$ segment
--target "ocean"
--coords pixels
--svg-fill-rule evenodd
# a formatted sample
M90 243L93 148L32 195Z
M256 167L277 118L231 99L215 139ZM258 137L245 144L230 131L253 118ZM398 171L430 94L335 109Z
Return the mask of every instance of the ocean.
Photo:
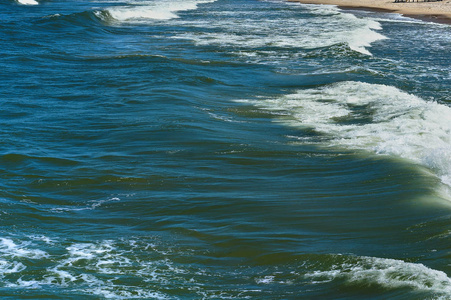
M0 2L0 143L0 299L451 299L451 26L418 20L391 13L263 0L7 0Z

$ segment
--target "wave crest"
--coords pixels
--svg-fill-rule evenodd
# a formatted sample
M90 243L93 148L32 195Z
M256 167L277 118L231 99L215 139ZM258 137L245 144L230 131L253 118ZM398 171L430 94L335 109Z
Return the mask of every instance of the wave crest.
M194 10L197 9L199 4L214 2L217 0L173 0L169 1L152 2L148 1L136 2L131 2L125 6L118 6L107 8L106 11L109 16L115 20L121 22L145 22L151 20L168 20L178 18L177 12L182 11Z
M451 279L444 272L429 268L422 264L405 262L401 260L372 257L352 257L344 260L341 264L337 264L328 270L319 270L307 273L305 277L315 280L316 283L326 282L339 279L343 280L349 284L378 285L388 289L401 288L411 288L423 292L432 292L441 295L451 295Z
M17 0L18 3L24 5L37 5L40 3L35 0Z
M445 105L434 102L429 102L390 86L349 81L318 88L302 90L295 94L287 95L279 98L256 102L255 104L269 110L285 111L291 116L290 120L284 120L288 125L297 127L310 128L327 137L329 145L368 151L378 154L388 155L409 160L426 167L433 171L446 185L451 186L451 122L451 108Z

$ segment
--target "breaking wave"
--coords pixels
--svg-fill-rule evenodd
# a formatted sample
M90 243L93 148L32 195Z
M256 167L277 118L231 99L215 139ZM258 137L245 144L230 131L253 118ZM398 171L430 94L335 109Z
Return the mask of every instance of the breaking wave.
M335 280L343 280L349 285L369 286L376 285L388 289L409 288L421 292L426 292L433 293L438 296L443 297L451 295L451 279L442 271L432 269L420 263L415 263L405 262L401 260L372 257L344 257L343 261L334 265L329 269L308 272L305 277L311 280L315 283L320 283L329 282Z
M386 39L384 35L376 32L381 29L380 23L369 18L361 19L350 13L345 13L333 6L317 6L305 5L300 9L293 11L287 10L283 22L276 17L272 18L268 11L257 11L250 14L243 11L242 15L249 21L243 22L236 18L229 18L238 12L211 12L216 15L216 22L211 24L199 23L198 26L210 28L202 32L178 34L175 38L189 39L194 41L197 45L216 45L243 48L241 54L249 55L248 50L257 49L261 51L264 47L312 49L344 44L354 51L367 55L372 55L367 48L375 41ZM299 15L298 12L304 12L304 17ZM325 14L329 18L324 18Z
M181 11L197 10L199 4L215 2L217 0L171 0L169 1L130 1L128 5L111 7L105 10L106 14L118 22L146 22L150 20L167 20L180 17L176 14Z
M18 3L24 5L37 5L40 3L35 0L17 0Z
M326 137L329 145L375 152L373 153L393 156L409 160L426 167L433 171L445 185L451 186L451 122L451 108L445 105L434 102L429 102L390 86L357 82L342 82L318 88L301 90L296 93L278 98L255 101L255 104L269 110L286 112L290 117L283 121L291 126L313 129Z

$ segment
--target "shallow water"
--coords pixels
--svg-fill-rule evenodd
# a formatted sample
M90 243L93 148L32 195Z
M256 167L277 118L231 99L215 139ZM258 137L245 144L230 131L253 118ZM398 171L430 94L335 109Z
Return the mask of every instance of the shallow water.
M7 1L0 4L1 141L0 172L0 294L3 299L337 299L446 299L451 297L450 239L451 231L451 101L449 97L451 27L378 12L346 11L330 6L292 4L281 1L228 0L64 1Z

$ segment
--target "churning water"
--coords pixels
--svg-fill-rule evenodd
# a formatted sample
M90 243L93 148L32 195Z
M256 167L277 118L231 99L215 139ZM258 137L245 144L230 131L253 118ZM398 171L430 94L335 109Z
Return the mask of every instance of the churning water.
M345 11L332 6L303 5L281 1L236 0L19 0L0 3L0 101L0 177L0 294L2 299L437 299L451 298L451 101L448 90L451 85L451 27L379 12Z

